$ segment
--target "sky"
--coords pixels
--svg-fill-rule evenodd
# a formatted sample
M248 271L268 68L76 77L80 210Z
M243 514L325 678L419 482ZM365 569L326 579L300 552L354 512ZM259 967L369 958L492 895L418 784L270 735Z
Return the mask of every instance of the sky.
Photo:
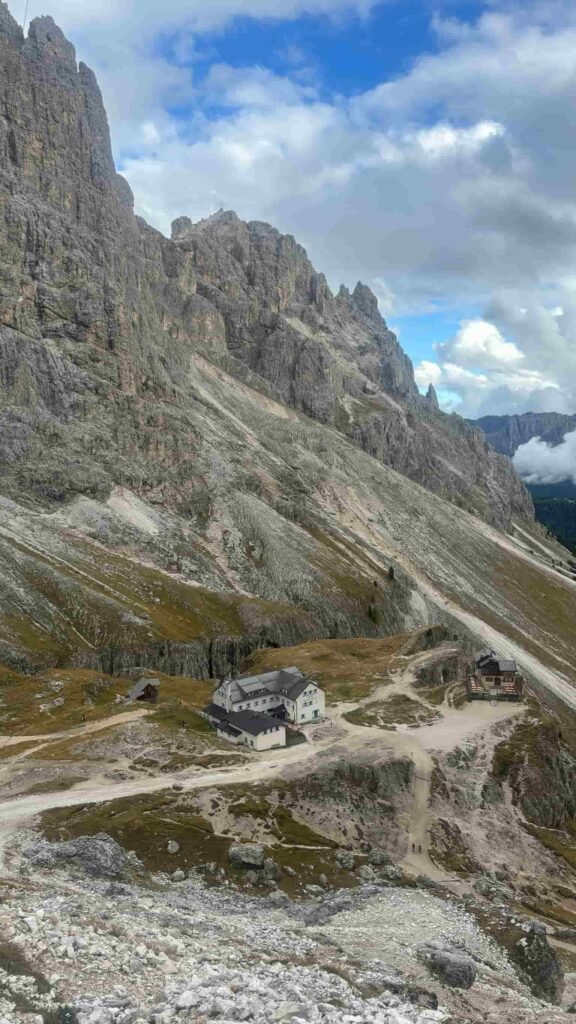
M118 166L133 188L138 212L166 234L175 216L204 217L224 206L244 218L265 220L296 236L333 287L362 280L377 293L383 314L414 362L419 387L435 384L443 408L468 416L533 411L576 412L576 5L570 0L471 0L117 0L30 0L30 16L51 13L99 77L109 115ZM19 18L18 0L11 0L11 10Z

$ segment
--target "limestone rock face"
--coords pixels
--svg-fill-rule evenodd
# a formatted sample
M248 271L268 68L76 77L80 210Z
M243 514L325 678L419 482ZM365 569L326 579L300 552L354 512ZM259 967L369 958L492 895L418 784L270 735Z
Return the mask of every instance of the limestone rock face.
M576 430L576 415L568 415L554 412L548 413L528 413L516 415L485 416L471 423L482 430L495 450L512 458L519 446L525 444L533 437L539 437L553 446L560 444L565 434Z
M182 464L181 451L196 447L185 421L193 398L185 384L191 357L204 355L309 416L338 429L373 456L441 494L478 510L485 517L504 525L511 512L530 515L530 503L510 468L485 448L480 435L459 420L440 415L417 391L410 362L380 315L376 298L363 283L335 297L295 240L260 222L243 223L231 212L221 212L194 226L185 216L175 221L170 242L133 215L131 190L115 169L102 97L92 71L76 61L74 49L49 16L33 20L26 39L3 3L0 8L0 89L3 113L0 131L0 458L12 477L42 499L58 501L79 491L102 492L127 477L149 478L160 452L152 434L162 429L161 455L167 468ZM47 486L39 450L46 438L57 441L57 486Z

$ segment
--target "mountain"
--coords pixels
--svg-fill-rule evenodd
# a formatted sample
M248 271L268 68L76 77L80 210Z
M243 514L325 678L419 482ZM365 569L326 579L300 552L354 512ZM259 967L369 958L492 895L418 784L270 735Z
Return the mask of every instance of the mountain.
M0 455L12 494L25 489L44 505L65 500L78 493L107 496L115 484L153 489L162 455L164 495L177 503L200 484L194 437L187 420L197 400L190 382L191 364L202 357L270 397L336 430L371 455L445 497L461 502L501 526L514 514L531 516L530 501L508 465L486 449L480 435L463 421L440 413L433 402L418 395L410 362L380 316L375 296L363 284L334 296L295 241L262 223L243 224L233 213L220 213L195 226L185 218L176 221L171 241L133 215L131 189L115 170L102 100L93 74L81 63L77 69L74 50L49 18L33 20L26 41L4 5L1 13L2 122L2 264L1 303L3 384L2 444ZM47 480L46 444L57 464Z
M528 413L523 414L494 416L486 416L479 419L470 421L473 426L479 428L496 451L511 458L519 446L525 444L533 437L539 437L550 444L555 445L560 443L566 433L576 430L576 415L567 415L553 412L549 413Z
M310 637L377 636L444 620L477 634L488 627L519 643L518 622L526 622L530 649L565 674L575 655L564 628L576 599L567 581L545 565L566 554L547 547L539 559L527 554L525 536L534 537L531 501L507 460L493 452L477 429L439 411L433 392L419 396L410 363L379 313L374 295L363 285L333 295L293 238L222 212L195 225L180 217L169 240L134 214L130 188L115 170L105 112L95 78L50 18L32 20L26 39L4 4L0 4L0 463L0 661L24 670L73 662L117 671L142 662L205 678L225 670L261 644L291 644ZM532 593L547 593L546 612L533 604ZM518 545L505 539L499 528L520 531Z
M168 240L135 216L129 186L115 171L103 105L95 79L50 18L34 19L26 37L0 1L0 876L2 884L0 1020L98 1024L207 1020L436 1024L464 1019L473 1024L560 1024L573 997L575 890L573 834L576 817L576 587L569 554L534 522L531 502L508 459L494 452L478 429L440 412L434 389L420 397L407 359L364 284L334 295L293 238L225 211L196 224L179 217ZM322 682L329 714L283 748L257 753L213 733L201 713L219 676L295 665ZM527 703L467 702L464 682L473 650L487 645L518 662L531 688ZM152 671L159 682L158 704L128 703L135 680Z

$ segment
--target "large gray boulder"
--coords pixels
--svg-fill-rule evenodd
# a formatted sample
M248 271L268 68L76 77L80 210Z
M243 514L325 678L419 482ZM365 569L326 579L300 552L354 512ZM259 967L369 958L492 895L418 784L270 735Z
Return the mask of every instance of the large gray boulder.
M418 947L418 956L426 965L432 974L436 976L442 984L452 988L469 989L474 984L477 974L477 965L473 958L463 950L454 946L446 940L433 940Z
M229 849L229 859L232 865L249 870L264 868L265 856L265 852L263 847L257 844L233 844Z
M82 836L72 840L63 842L50 842L42 840L33 843L22 849L23 857L33 865L46 868L56 868L66 865L74 865L93 877L116 878L132 869L142 869L142 864L134 854L128 854L114 839L102 833L95 836Z

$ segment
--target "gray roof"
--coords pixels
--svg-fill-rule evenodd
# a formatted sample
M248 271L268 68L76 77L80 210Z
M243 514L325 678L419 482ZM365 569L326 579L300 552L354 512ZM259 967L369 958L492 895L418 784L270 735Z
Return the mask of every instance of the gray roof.
M227 720L228 714L225 709L213 703L211 703L204 708L204 712L208 717L216 719L219 721Z
M260 692L278 692L281 688L289 686L298 680L302 678L302 674L298 668L294 667L277 670L249 677L241 678L235 682L247 696L253 696Z
M515 660L509 659L497 659L498 667L501 672L517 672L517 664Z
M160 689L160 680L157 678L142 678L132 687L127 696L129 700L135 700L142 695L148 686L151 686L156 689Z
M238 696L232 691L234 701L253 698L262 695L273 693L281 693L294 700L310 685L318 685L307 679L296 666L291 667L237 680L235 684L239 692Z
M290 699L295 700L306 690L310 682L307 678L303 678L282 689L282 690Z
M232 726L226 721L221 721L216 725L217 730L226 734L232 737L237 737L241 735L241 730L237 729Z
M226 686L233 702L237 702L244 699L245 695L242 690L238 684L236 680L226 680L224 684L219 684Z
M227 717L227 723L237 729L255 736L259 735L270 729L277 729L282 728L282 724L276 719L268 716L257 714L248 710L244 710L237 712L232 712Z
M486 648L479 651L475 654L475 660L476 664L480 664L482 661L493 658L496 659L496 653L492 650L494 649Z
M511 672L517 672L517 664L515 660L509 659L503 659L499 658L492 652L490 657L482 659L479 665L480 670L488 669L492 665L496 666L498 673Z

